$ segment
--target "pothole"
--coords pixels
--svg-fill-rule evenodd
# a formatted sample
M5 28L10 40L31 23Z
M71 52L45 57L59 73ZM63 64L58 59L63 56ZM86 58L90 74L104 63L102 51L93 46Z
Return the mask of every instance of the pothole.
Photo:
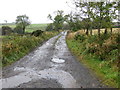
M54 58L50 61L57 63L64 63L65 61L65 60L57 58Z

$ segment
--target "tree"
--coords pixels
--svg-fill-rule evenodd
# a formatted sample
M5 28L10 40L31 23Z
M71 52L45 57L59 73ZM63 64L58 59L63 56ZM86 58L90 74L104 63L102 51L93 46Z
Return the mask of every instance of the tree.
M65 20L69 26L70 29L74 31L80 30L82 26L81 25L81 21L79 19L78 15L74 15L71 11L71 13L67 15L65 15Z
M47 25L46 30L46 31L50 31L54 30L54 26L53 23L51 23Z
M25 30L26 26L30 25L29 17L25 15L20 15L19 17L18 15L16 21L17 27L21 27L22 29L23 35L25 32Z
M89 32L90 29L90 32L91 36L92 34L93 22L92 24L94 13L93 14L94 10L93 11L94 7L93 7L95 2L89 2L85 1L87 2L82 2L79 0L75 0L74 3L76 7L77 11L76 11L79 17L83 22L81 23L84 30L86 29L86 33L88 36Z
M6 24L7 24L7 20L4 20Z
M91 33L92 36L92 29L93 27L94 29L95 25L98 30L98 35L100 38L100 30L101 28L105 28L105 35L107 32L107 28L111 28L111 33L112 31L112 23L113 25L112 21L118 17L117 14L119 4L118 6L117 3L117 2L108 1L102 2L90 2L84 1L86 2L82 2L79 0L74 0L74 5L75 3L76 9L78 11L76 11L79 15L82 20L84 20L84 18L87 18L88 19L87 22L83 23L83 27L85 24L86 30L87 28L86 34L88 34L88 29L90 29ZM90 27L87 27L88 26Z
M61 29L63 29L63 25L65 20L64 15L62 10L60 11L59 9L56 13L56 15L53 19L52 17L49 13L48 18L53 21L54 29L58 31Z

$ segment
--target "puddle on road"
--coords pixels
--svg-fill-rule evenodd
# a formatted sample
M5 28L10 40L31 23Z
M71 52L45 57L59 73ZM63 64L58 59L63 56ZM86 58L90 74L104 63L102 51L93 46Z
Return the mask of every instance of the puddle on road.
M65 60L57 58L54 58L50 61L57 63L64 63L65 61Z
M15 66L14 71L24 71L25 69L25 67L16 67Z
M20 85L21 84L28 83L28 82L33 80L35 79L39 80L37 79L43 79L41 78L48 79L54 79L59 82L62 86L64 88L78 88L77 84L76 86L76 81L73 76L69 73L62 70L57 70L59 69L55 68L61 65L64 65L65 61L66 60L60 59L58 58L53 56L54 57L51 61L59 64L53 64L52 66L54 67L47 69L46 69L39 71L35 71L34 69L30 68L18 67L14 68L14 71L25 71L23 72L18 75L7 78L2 79L2 87L5 88L14 88ZM41 54L39 53L41 52L37 51L35 56L32 58L35 58ZM30 62L33 63L33 61ZM43 47L44 49L44 46ZM39 49L40 51L40 48Z

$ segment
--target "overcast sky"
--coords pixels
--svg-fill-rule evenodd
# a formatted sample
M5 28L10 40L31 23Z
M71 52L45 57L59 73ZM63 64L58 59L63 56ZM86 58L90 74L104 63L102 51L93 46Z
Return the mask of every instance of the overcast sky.
M47 23L51 21L47 19L48 14L53 14L54 11L60 10L64 10L65 14L71 11L71 8L66 3L66 1L69 2L71 2L71 0L2 0L0 2L1 3L0 6L0 23L4 23L4 20L6 20L9 22L7 23L15 22L15 20L18 15L22 15L26 14L28 16L32 23Z

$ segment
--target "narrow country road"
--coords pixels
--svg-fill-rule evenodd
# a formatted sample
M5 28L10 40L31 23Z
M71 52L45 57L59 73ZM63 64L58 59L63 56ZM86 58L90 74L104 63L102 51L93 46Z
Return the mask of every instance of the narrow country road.
M93 76L85 66L78 62L75 58L70 52L67 47L65 39L67 32L61 32L60 34L50 39L41 46L40 46L30 53L15 63L8 67L5 67L3 70L2 84L2 88L82 88L80 87L87 88L97 88L102 87L98 80Z

